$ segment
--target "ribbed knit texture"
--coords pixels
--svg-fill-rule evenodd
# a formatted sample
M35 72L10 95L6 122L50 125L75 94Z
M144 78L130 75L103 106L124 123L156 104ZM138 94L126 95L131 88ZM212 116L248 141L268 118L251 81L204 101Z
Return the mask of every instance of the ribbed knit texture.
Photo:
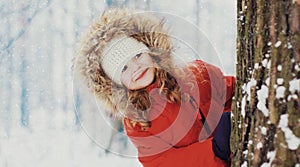
M150 52L146 45L141 42L140 42L133 38L125 36L120 36L122 37L117 37L113 39L104 47L103 52L103 57L101 61L101 64L106 74L116 83L121 85L121 77L122 69L131 58L140 53L146 52Z

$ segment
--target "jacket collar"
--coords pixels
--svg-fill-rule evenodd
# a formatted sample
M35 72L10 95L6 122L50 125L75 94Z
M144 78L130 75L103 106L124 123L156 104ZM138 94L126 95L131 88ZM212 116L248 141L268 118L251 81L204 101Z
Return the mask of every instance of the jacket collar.
M156 88L158 88L158 81L159 80L155 79L154 80L151 84L146 87L146 90L149 94L150 91Z

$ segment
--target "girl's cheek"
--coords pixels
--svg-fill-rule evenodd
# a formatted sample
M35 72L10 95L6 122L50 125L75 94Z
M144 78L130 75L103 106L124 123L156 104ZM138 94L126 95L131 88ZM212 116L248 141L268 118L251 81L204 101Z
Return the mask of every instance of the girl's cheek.
M121 76L121 82L124 84L126 84L125 79L126 78L123 73Z
M121 76L121 80L123 83L123 84L127 85L129 80L130 75L129 77L128 73L124 72Z

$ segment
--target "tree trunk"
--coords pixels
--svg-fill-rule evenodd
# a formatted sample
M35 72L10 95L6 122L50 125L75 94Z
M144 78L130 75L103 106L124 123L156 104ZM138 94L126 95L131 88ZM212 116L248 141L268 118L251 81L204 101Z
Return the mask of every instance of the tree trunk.
M233 153L232 166L282 166L286 167L291 166L300 165L300 94L300 15L300 0L238 0L237 6L238 24L237 55L237 84L234 104L233 105L233 127L231 139L231 146Z

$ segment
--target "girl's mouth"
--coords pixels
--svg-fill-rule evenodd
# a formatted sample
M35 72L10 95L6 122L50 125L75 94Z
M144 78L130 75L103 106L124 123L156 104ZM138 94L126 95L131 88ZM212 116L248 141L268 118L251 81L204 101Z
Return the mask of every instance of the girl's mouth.
M144 76L148 70L148 68L146 69L139 74L139 76L134 80L136 81L142 78L143 76L144 78Z

